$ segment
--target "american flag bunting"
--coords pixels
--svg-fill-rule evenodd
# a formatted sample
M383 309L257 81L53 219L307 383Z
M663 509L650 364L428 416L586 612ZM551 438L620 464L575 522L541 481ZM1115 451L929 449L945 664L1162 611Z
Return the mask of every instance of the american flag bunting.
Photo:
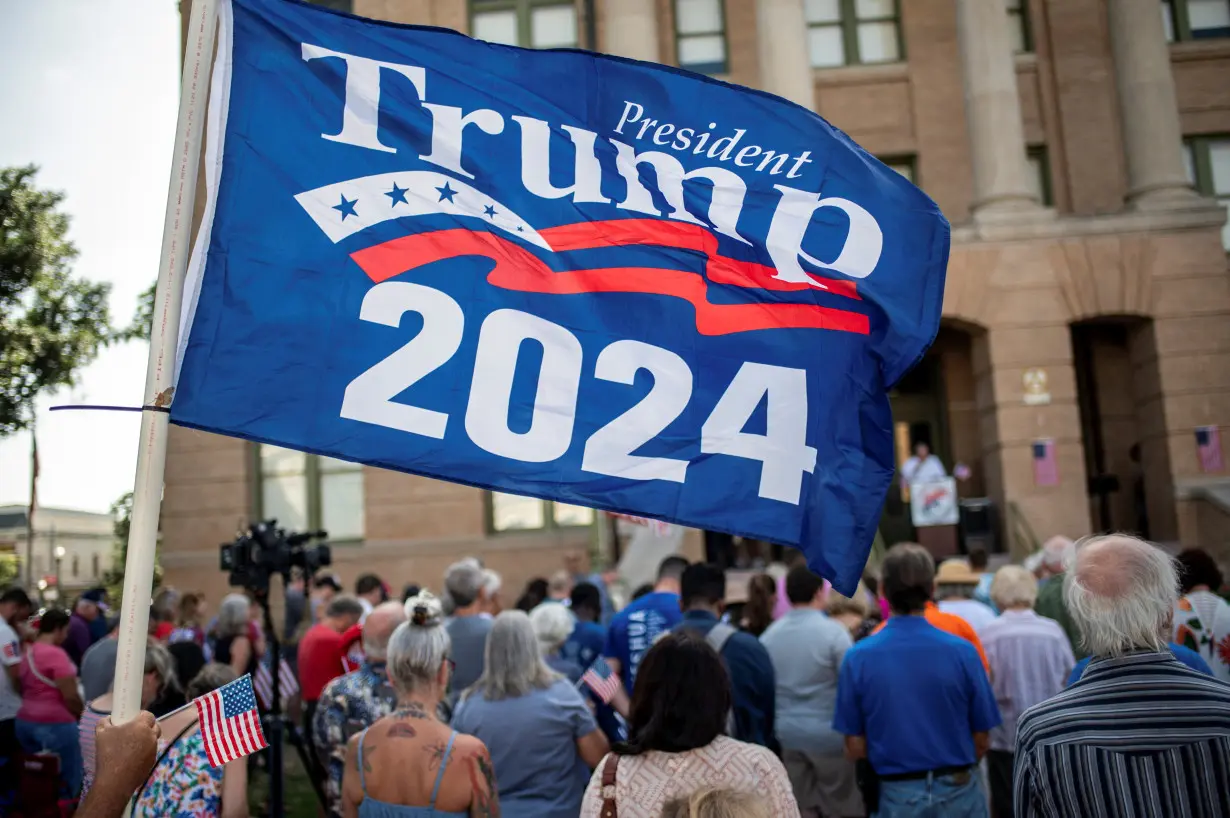
M272 707L272 678L269 661L265 660L258 665L253 678L254 692L261 707L267 710ZM279 659L279 690L282 703L299 693L300 689L293 671L285 659Z

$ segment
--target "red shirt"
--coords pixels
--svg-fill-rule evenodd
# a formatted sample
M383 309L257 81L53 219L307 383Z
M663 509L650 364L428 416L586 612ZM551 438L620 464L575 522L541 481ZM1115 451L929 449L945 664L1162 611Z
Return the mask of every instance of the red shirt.
M168 639L170 635L175 629L175 625L171 622L163 621L156 626L154 634L154 638L159 641L165 643Z
M322 622L311 627L300 640L298 648L298 665L301 696L305 702L313 702L319 699L324 688L330 681L344 673L343 660L349 648L361 632L357 625L342 634Z

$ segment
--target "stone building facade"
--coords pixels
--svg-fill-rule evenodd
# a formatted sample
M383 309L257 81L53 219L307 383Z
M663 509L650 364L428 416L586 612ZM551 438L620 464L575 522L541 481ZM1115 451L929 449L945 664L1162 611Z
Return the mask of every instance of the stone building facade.
M917 439L927 440L949 468L968 467L961 495L991 499L999 543L1018 554L1054 533L1075 536L1103 529L1141 530L1157 541L1210 547L1230 558L1230 477L1199 459L1197 437L1230 428L1230 229L1225 226L1230 187L1230 3L1205 0L494 0L319 0L367 17L460 29L485 38L536 47L577 46L685 67L772 92L812 108L935 198L955 227L941 329L932 353L893 392L899 456ZM362 510L343 524L358 536L334 552L343 577L371 568L391 578L433 581L460 554L479 553L513 585L558 567L561 552L593 540L585 511L492 497L474 489L384 471L305 461L281 467L244 442L173 428L163 509L163 564L171 583L217 586L216 546L278 497L273 483L301 481L303 521L327 525L347 502ZM910 534L903 504L893 492L881 527L889 541ZM1053 451L1059 480L1039 479L1037 458Z

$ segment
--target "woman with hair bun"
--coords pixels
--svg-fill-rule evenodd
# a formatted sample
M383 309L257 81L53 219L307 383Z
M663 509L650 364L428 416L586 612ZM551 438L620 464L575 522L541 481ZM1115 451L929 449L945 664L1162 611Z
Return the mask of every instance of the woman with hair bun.
M453 664L449 657L450 639L444 626L441 601L426 591L405 601L407 621L396 628L387 647L387 674L398 695L397 709L348 741L342 786L342 805L344 818L464 818L471 815L500 815L500 808L490 754L484 744L472 736L460 734L438 720L437 711L448 690Z

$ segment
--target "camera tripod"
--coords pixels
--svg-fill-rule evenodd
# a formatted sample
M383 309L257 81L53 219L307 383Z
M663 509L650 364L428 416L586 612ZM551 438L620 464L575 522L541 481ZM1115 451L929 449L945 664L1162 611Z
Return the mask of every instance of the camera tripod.
M327 810L327 801L323 786L323 771L319 769L312 755L307 750L307 741L298 727L282 710L280 682L281 660L280 643L274 629L267 591L256 595L264 610L264 622L269 644L271 688L269 711L261 720L268 744L267 757L269 781L269 815L273 818L281 818L284 814L284 779L283 742L284 736L288 737L296 751L322 808Z

